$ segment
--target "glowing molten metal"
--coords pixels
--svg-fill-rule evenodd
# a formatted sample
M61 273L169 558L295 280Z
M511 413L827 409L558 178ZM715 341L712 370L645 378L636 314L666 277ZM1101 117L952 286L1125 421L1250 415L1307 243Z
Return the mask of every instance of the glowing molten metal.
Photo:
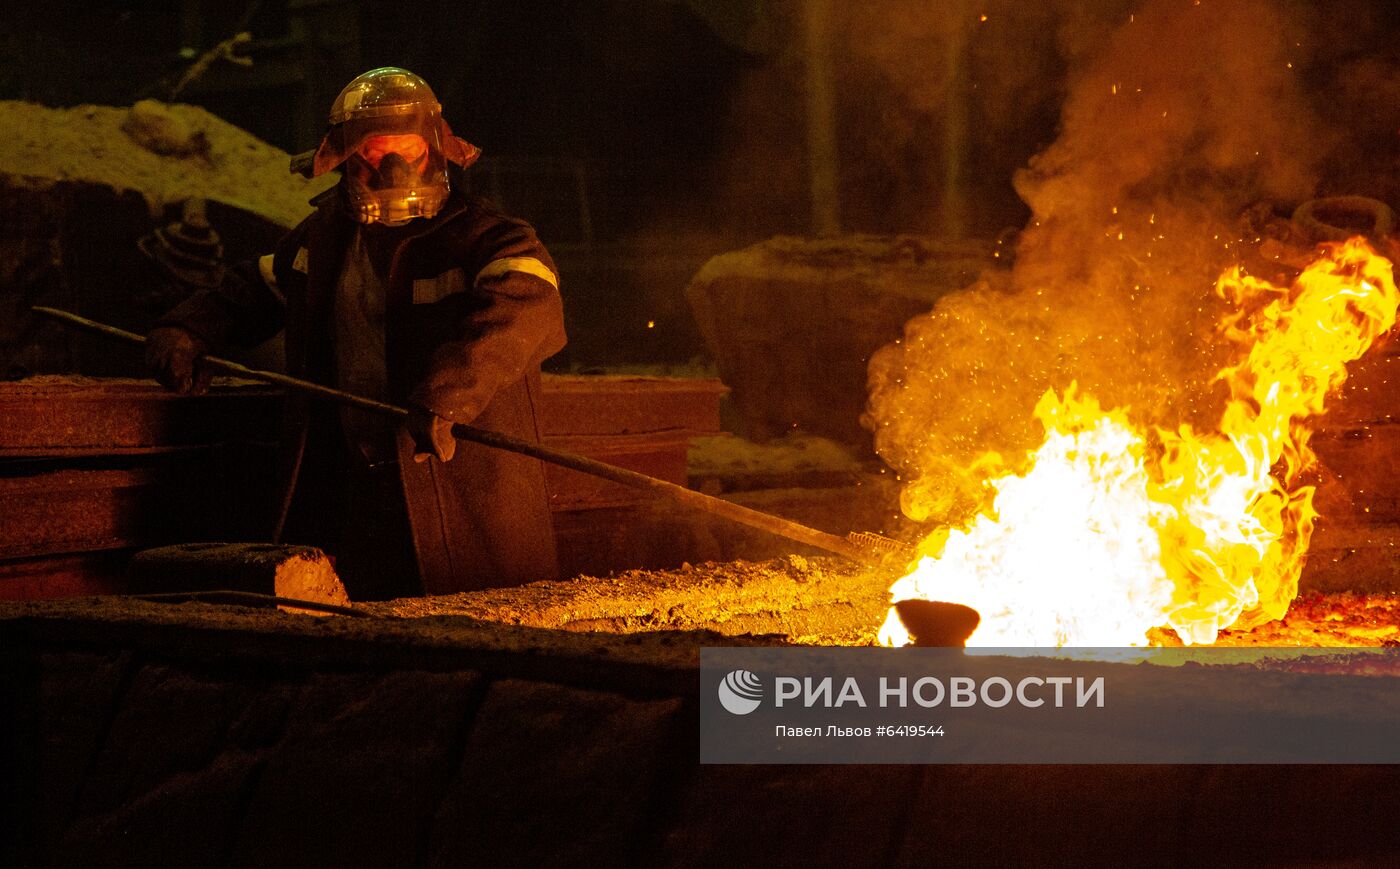
M1300 476L1315 464L1307 420L1323 412L1325 396L1346 380L1345 363L1356 359L1394 325L1399 299L1390 263L1359 239L1330 247L1286 289L1232 270L1215 287L1236 311L1220 325L1226 337L1240 346L1242 362L1219 373L1231 395L1216 432L1136 427L1124 409L1106 411L1070 384L1062 396L1047 392L1034 410L1047 435L1023 472L989 480L994 506L965 529L937 532L920 544L921 557L911 573L891 587L893 600L917 598L963 603L981 611L982 623L968 644L1011 646L1144 646L1150 629L1168 625L1188 644L1212 643L1224 627L1248 628L1283 616L1295 596L1315 518L1313 486L1300 484ZM886 645L904 645L909 638L892 609L879 636Z

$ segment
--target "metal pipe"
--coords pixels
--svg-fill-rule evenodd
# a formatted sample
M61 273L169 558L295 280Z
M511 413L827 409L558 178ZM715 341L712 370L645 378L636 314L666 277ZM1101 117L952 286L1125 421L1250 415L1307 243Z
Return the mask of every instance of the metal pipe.
M813 234L819 237L830 237L840 233L840 166L837 127L836 90L831 39L832 0L805 0L803 17L806 111L806 136Z
M695 509L862 562L881 563L886 552L879 551L884 547L868 545L812 528L615 465L461 423L453 423L452 432L455 438L525 455L631 487L652 491ZM200 362L219 371L285 387L301 393L388 416L407 418L409 411L405 408L377 401L275 372L251 368L229 360L207 355L200 357ZM32 311L91 332L135 344L144 345L146 337L61 310L36 305Z

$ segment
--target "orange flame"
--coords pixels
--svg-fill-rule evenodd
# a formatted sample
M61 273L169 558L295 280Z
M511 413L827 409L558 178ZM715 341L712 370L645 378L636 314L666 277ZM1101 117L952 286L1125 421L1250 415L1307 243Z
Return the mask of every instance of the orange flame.
M1283 616L1295 595L1314 523L1313 487L1299 481L1315 463L1307 420L1324 412L1326 396L1346 379L1346 366L1394 326L1399 298L1390 263L1360 239L1328 246L1288 289L1230 270L1218 280L1216 291L1236 308L1220 327L1241 348L1243 361L1219 373L1231 395L1216 432L1135 427L1124 408L1106 411L1071 384L1062 397L1048 391L1034 410L1047 435L1022 473L989 480L994 506L965 529L937 531L920 544L921 558L890 590L894 600L917 598L964 603L979 610L983 620L969 644L1011 646L1145 646L1149 629L1168 625L1188 644L1209 644L1227 627L1247 628ZM886 645L904 645L909 637L892 609L879 635Z

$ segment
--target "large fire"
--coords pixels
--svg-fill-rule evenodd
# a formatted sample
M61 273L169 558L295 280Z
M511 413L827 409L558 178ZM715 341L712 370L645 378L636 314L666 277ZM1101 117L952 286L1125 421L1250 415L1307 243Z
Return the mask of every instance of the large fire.
M1394 326L1399 299L1390 263L1359 239L1331 246L1288 287L1279 287L1232 269L1219 279L1216 289L1235 309L1220 328L1240 349L1240 363L1219 372L1231 395L1216 432L1136 426L1126 409L1105 410L1070 383L1061 395L1047 391L1034 411L1047 434L1022 472L989 480L993 506L964 529L938 531L921 543L918 564L890 590L895 601L915 598L963 603L980 611L983 620L969 644L1007 646L1145 646L1150 629L1170 626L1185 643L1209 644L1227 627L1245 628L1283 617L1295 595L1315 519L1313 487L1299 481L1315 463L1309 421L1324 411L1325 398L1346 379L1346 366ZM879 635L884 644L904 645L909 637L892 609Z

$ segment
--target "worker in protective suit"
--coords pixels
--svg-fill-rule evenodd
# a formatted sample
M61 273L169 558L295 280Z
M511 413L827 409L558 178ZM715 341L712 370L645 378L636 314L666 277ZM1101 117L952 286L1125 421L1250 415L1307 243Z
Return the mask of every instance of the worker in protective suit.
M149 336L147 360L158 379L175 390L201 392L209 378L196 356L231 346L251 347L285 329L288 374L410 407L407 423L289 396L275 539L322 546L331 552L352 597L380 598L415 592L444 593L553 578L557 568L543 466L535 459L452 439L449 427L456 421L538 441L539 365L565 342L556 266L530 226L464 194L461 172L479 157L479 149L451 134L432 91L420 77L399 68L380 68L360 75L341 92L330 111L328 132L310 163L308 175L340 170L340 183L311 201L317 210L282 239L271 254L235 268L221 286L194 296L161 320Z

